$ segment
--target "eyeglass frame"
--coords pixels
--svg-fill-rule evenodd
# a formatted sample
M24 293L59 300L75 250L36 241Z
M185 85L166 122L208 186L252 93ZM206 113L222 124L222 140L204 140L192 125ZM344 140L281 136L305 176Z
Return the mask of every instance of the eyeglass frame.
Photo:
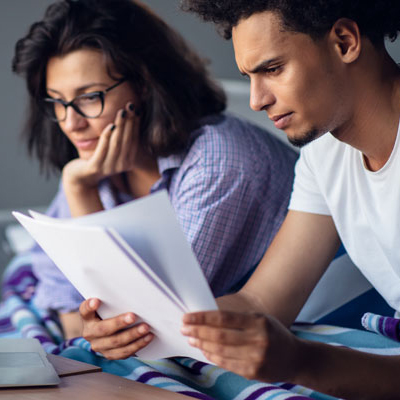
M44 102L48 103L57 104L63 104L65 111L65 116L62 120L55 118L53 118L45 112L44 113L48 118L57 123L66 121L67 115L67 111L68 107L72 107L78 114L85 118L93 119L100 117L104 110L105 96L108 92L117 87L126 81L128 79L124 78L115 83L115 84L106 89L102 91L96 91L82 94L75 97L75 98L68 102L64 100L60 99L55 99L51 97L47 97L43 99ZM74 102L79 98L88 97L94 95L98 95L100 99L101 103L101 110L99 114L95 116L88 116L84 114Z

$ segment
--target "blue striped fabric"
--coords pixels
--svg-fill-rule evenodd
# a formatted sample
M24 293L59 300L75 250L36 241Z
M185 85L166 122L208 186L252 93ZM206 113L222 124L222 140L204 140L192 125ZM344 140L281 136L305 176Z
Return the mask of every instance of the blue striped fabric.
M387 317L379 315L372 313L365 313L362 319L362 324L364 328L372 332L378 333L384 336L400 342L400 319L392 317Z
M152 361L130 358L126 360L110 361L92 351L88 342L81 338L64 341L57 319L52 315L36 308L31 300L36 281L30 268L29 254L17 257L7 268L3 287L5 299L0 305L0 337L17 337L38 338L46 352L97 365L107 372L199 399L236 400L258 400L313 399L328 400L333 398L304 387L287 383L278 383L272 384L248 380L218 367L187 358L175 358ZM400 343L386 336L393 321L371 314L364 317L366 326L374 332L323 325L295 324L291 329L298 337L336 345L342 345L368 352L387 355L400 355ZM393 337L392 333L387 335Z

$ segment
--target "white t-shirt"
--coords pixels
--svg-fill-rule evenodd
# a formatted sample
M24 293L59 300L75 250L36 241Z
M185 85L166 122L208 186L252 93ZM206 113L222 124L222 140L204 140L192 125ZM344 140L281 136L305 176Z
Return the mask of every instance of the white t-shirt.
M372 172L365 167L364 160L361 152L350 146L341 142L328 133L303 148L296 169L294 188L289 208L293 210L332 216L340 237L351 259L371 283L394 309L400 311L400 148L398 131L394 148L388 162L378 171Z

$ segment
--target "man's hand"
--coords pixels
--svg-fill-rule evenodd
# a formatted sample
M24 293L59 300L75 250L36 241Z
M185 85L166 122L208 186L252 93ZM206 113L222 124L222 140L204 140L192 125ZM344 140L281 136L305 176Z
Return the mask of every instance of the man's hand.
M183 325L181 330L184 335L189 337L189 344L202 350L207 359L219 366L250 379L254 379L272 382L285 381L293 381L299 364L299 354L300 340L290 333L279 321L272 317L258 314L251 314L223 311L212 311L187 314L183 317Z
M133 313L122 314L116 317L104 320L101 320L96 313L100 305L100 300L93 298L82 302L79 309L83 323L83 337L90 342L92 350L103 354L106 358L111 360L124 359L135 355L136 352L148 345L154 336L150 331L150 327L144 322L129 328L137 319Z

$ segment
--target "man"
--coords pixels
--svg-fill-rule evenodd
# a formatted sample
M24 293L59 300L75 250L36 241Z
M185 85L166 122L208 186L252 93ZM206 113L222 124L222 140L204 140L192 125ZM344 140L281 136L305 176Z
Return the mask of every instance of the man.
M329 1L301 0L185 0L185 8L222 26L226 38L232 37L238 68L251 82L251 108L266 112L278 128L284 130L291 142L304 147L296 169L296 180L287 218L254 274L239 293L218 299L221 311L187 314L182 329L192 345L202 349L209 360L222 367L252 379L291 382L346 399L391 399L400 397L400 357L373 355L296 338L288 329L335 254L341 239L352 259L394 309L400 310L400 253L397 241L400 233L399 190L400 153L398 135L400 111L400 71L384 49L384 36L395 38L400 27L400 2L392 0L333 0ZM95 325L89 326L99 303L93 299L82 303L81 310L88 337L97 335ZM128 314L115 319L113 330L125 328L131 321Z
M400 70L384 49L384 36L395 38L400 28L400 5L398 1L360 1L228 0L186 0L183 7L222 27L226 38L232 37L238 69L251 81L250 107L257 111L265 111L279 129L284 130L291 143L304 147L296 169L296 178L288 215L276 237L254 274L239 293L218 299L222 311L186 314L182 330L192 345L201 349L209 360L224 368L253 379L293 382L345 399L385 399L400 398L400 357L374 355L298 339L287 330L328 265L337 250L340 238L355 263L394 309L400 311L400 252L398 244L400 233L400 150L398 129L400 113Z

